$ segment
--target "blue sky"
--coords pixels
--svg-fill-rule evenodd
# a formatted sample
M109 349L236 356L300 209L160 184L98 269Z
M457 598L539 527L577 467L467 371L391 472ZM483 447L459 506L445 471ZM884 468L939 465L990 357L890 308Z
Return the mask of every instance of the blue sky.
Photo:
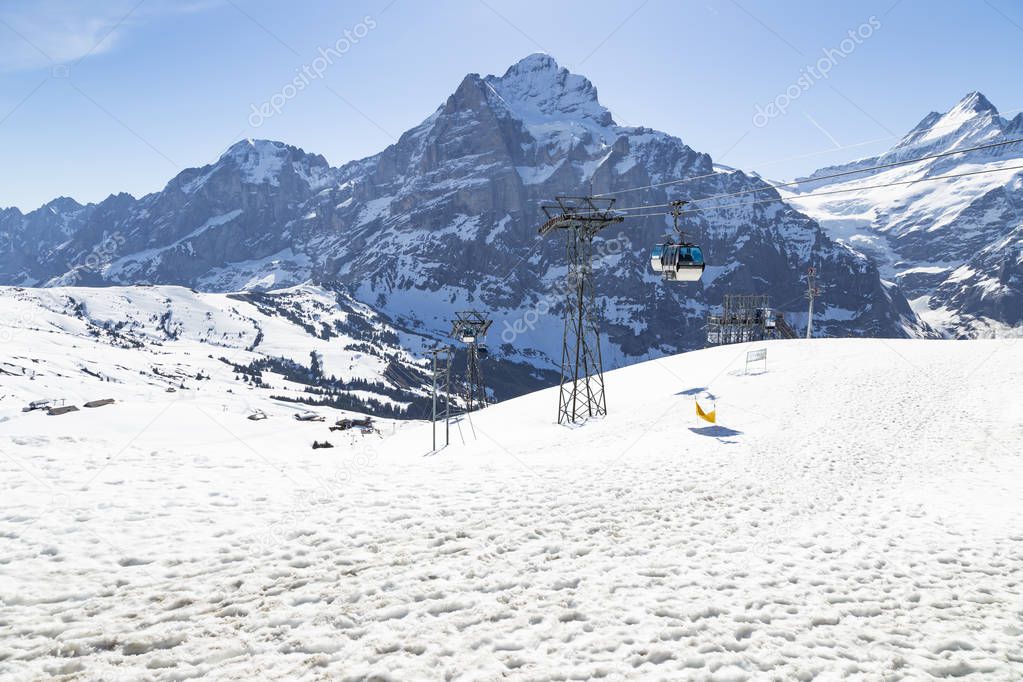
M1005 114L1023 108L1018 65L1023 61L1023 3L1018 0L812 2L631 0L575 2L479 0L323 2L244 0L5 0L0 9L0 203L28 211L61 194L86 203L123 190L137 196L159 189L181 169L214 161L230 143L248 137L279 139L323 155L334 165L378 152L437 108L468 72L499 73L530 52L546 51L566 67L589 78L619 123L666 130L718 161L782 179L886 149L931 110L945 111L970 90L980 90ZM295 93L284 87L298 75L313 73L318 52L339 43L346 49ZM276 96L280 112L263 118L252 111ZM806 72L826 55L831 55L827 77ZM771 102L786 104L784 113L757 116Z

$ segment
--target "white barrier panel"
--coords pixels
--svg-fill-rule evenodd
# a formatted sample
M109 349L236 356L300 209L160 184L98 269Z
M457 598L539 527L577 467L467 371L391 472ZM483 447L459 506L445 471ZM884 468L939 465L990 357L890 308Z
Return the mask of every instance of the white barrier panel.
M759 349L747 352L746 359L746 367L745 372L748 373L751 363L762 362L764 370L766 371L767 362L767 348Z

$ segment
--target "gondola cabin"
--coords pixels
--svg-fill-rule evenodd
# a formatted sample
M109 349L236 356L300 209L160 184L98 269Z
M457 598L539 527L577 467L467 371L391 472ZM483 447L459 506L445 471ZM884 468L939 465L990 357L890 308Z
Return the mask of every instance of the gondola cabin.
M662 274L663 280L692 282L700 280L706 266L701 248L693 244L667 242L654 247L651 256L651 265L653 270Z

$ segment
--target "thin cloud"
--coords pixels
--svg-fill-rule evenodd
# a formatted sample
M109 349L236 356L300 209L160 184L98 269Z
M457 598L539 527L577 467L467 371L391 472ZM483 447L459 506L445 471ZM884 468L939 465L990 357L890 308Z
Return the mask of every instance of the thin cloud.
M68 0L8 0L0 6L0 71L8 72L48 68L73 62L84 57L108 52L115 48L126 33L143 23L168 15L203 11L220 4L224 0L193 0L189 2L175 2L171 0L110 0L87 2Z

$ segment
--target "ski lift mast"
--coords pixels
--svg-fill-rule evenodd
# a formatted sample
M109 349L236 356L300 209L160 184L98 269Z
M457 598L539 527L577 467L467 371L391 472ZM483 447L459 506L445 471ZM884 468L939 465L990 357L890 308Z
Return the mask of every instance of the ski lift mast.
M542 206L547 219L539 229L539 236L546 236L556 231L562 231L566 237L566 258L569 266L565 290L565 310L558 412L558 424L575 423L589 417L606 415L607 411L603 375L598 321L599 317L593 277L593 239L601 230L614 223L623 222L624 216L613 213L614 198L555 196L556 205Z
M452 324L451 336L467 345L467 360L465 380L466 402L466 409L469 413L475 409L484 409L487 405L487 396L480 363L481 357L485 357L488 352L486 347L482 342L493 321L479 311L471 310L455 313L456 317Z

